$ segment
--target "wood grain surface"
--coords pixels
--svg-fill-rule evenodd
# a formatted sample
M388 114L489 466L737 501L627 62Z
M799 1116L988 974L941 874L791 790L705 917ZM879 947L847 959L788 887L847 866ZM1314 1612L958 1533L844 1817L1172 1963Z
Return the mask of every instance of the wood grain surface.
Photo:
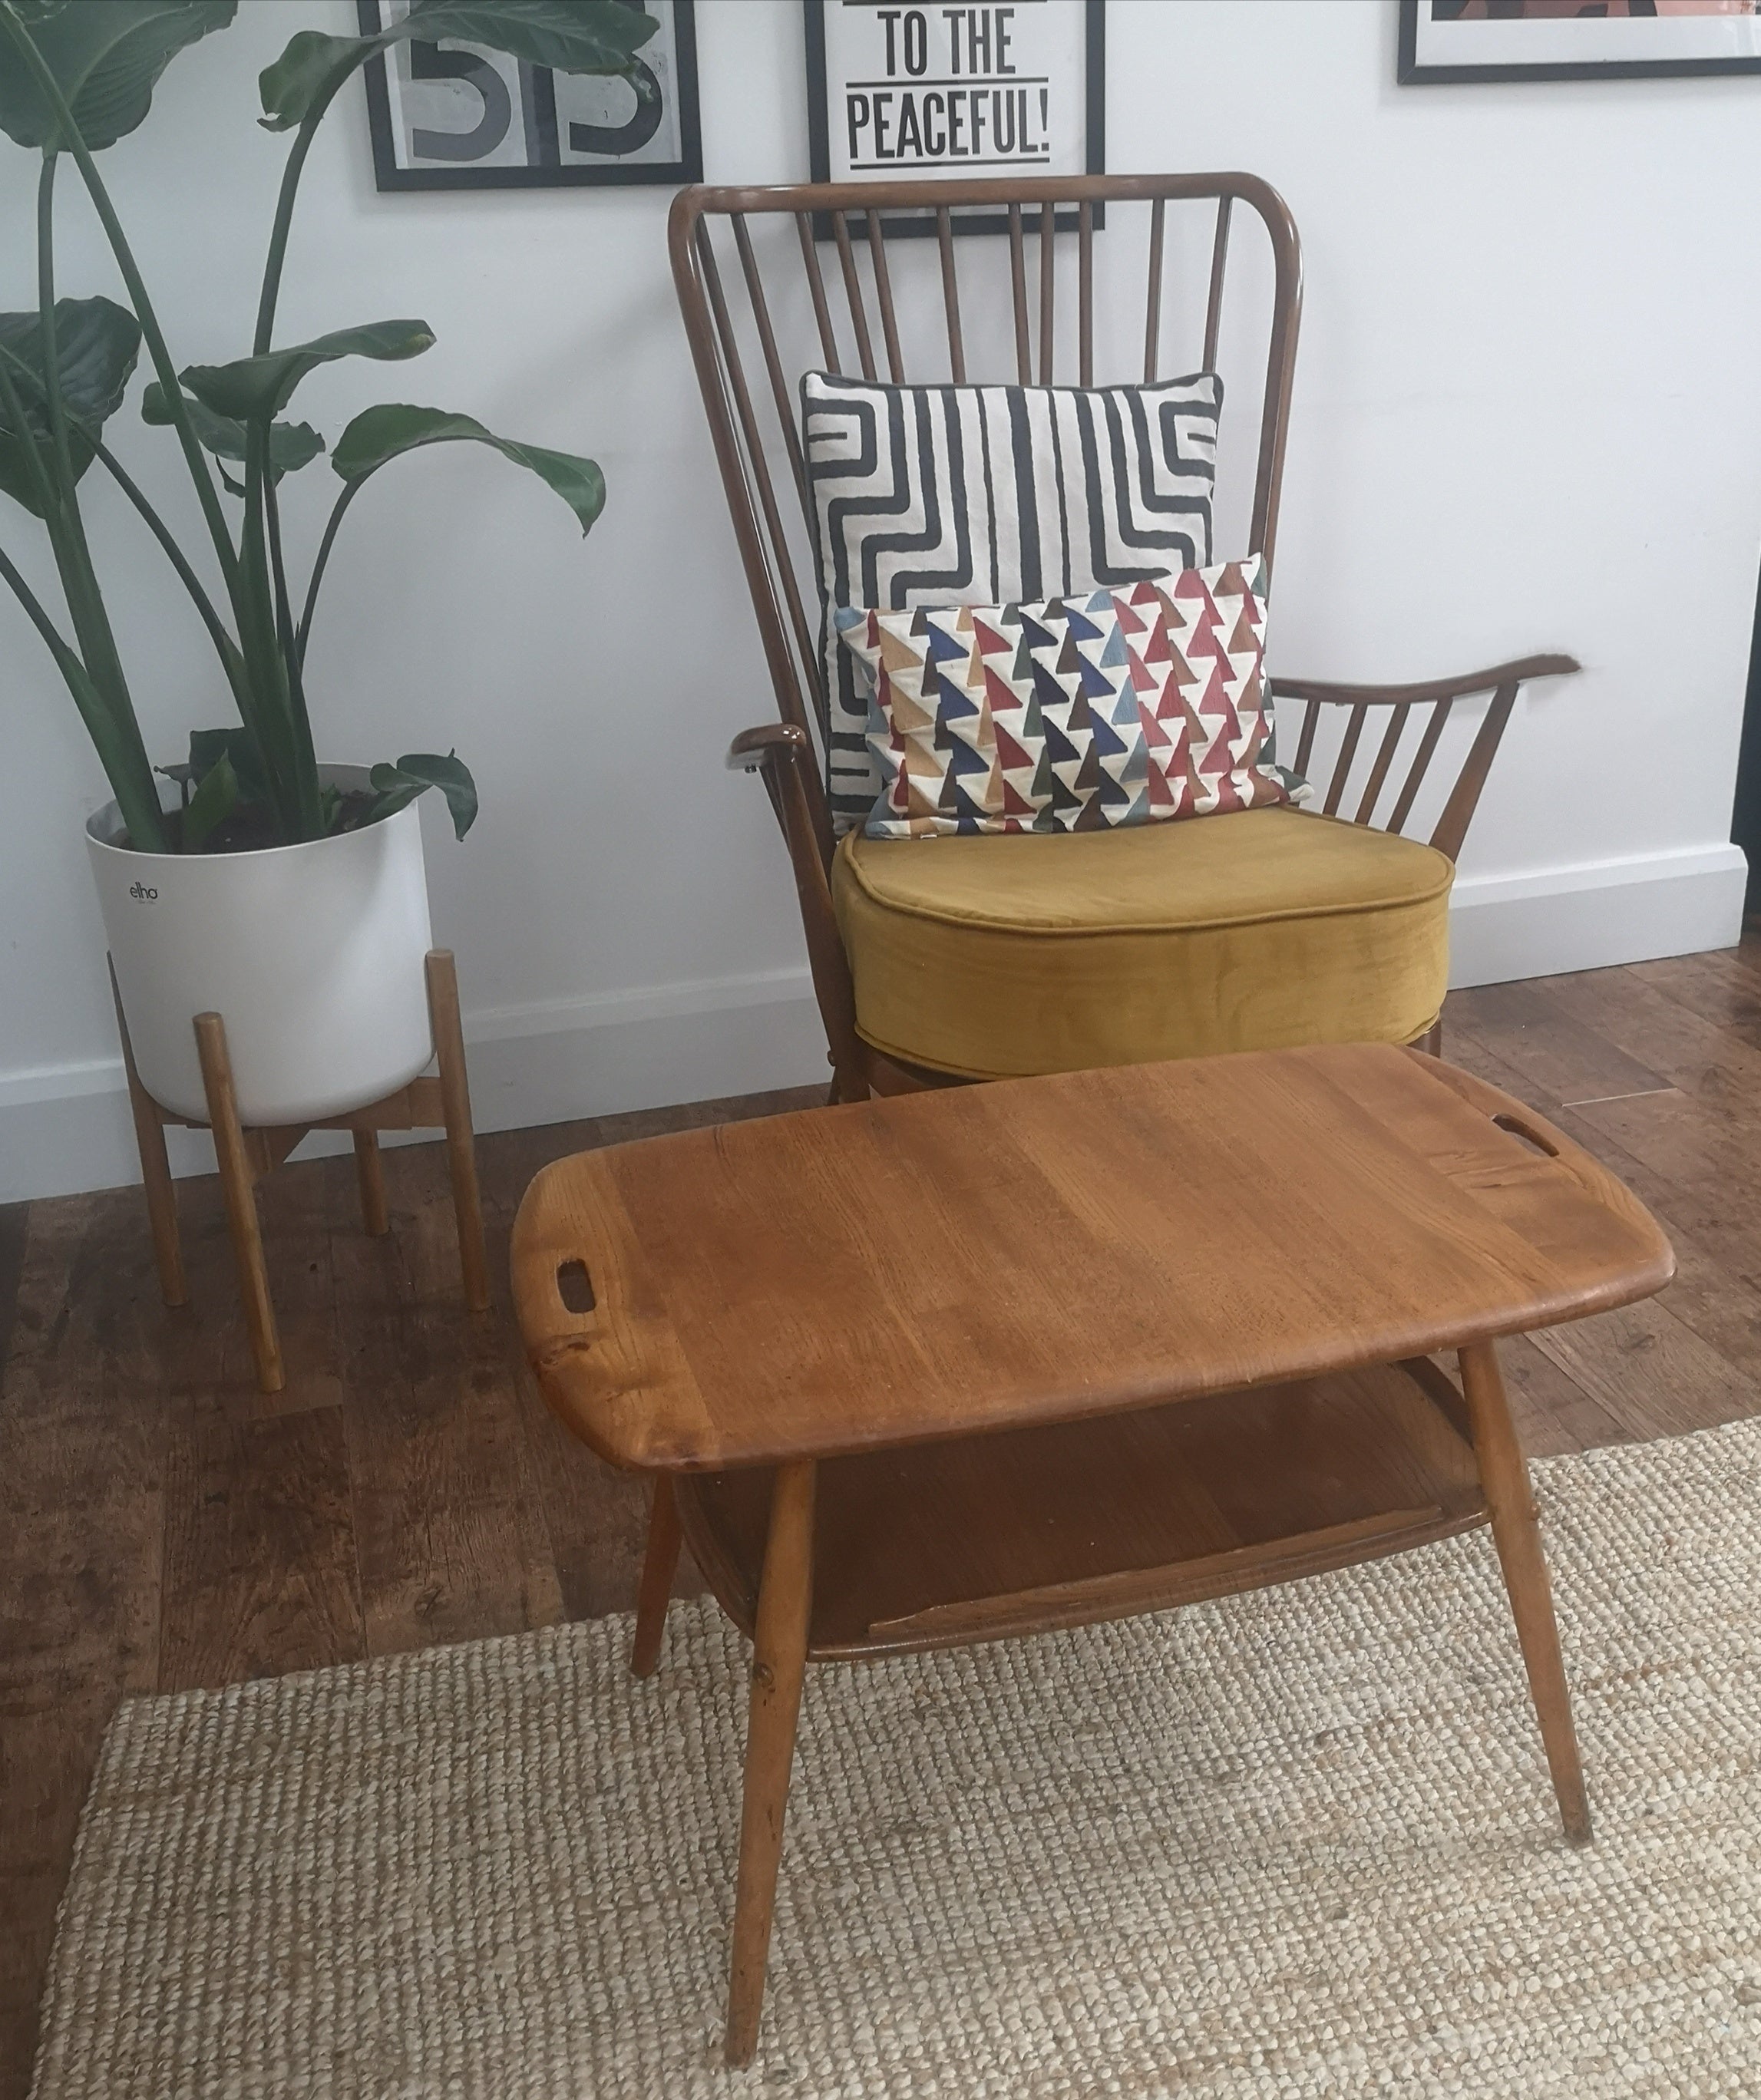
M1595 1159L1515 1099L1420 1053L1377 1045L1344 1045L1088 1072L918 1094L589 1154L546 1167L522 1203L513 1246L514 1304L545 1398L577 1434L616 1464L704 1471L1073 1418L1383 1362L1547 1326L1648 1295L1671 1274L1668 1243L1640 1206ZM570 1309L558 1273L579 1263L592 1284L591 1308Z

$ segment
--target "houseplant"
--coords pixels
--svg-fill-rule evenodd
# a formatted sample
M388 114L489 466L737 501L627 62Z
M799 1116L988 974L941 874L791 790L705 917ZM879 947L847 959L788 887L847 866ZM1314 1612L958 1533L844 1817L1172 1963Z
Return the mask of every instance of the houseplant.
M0 0L0 131L39 155L36 311L0 315L0 488L46 530L64 599L60 615L42 603L2 545L0 572L51 653L97 750L115 799L88 827L91 858L141 1079L162 1105L199 1119L205 1110L189 1018L206 1008L226 1016L246 1122L292 1123L368 1101L404 1083L430 1054L421 958L430 938L414 798L437 788L461 838L477 810L472 776L457 756L416 752L364 769L318 763L303 673L316 598L340 523L364 481L393 459L427 443L474 440L536 474L589 528L603 505L603 478L591 460L503 440L468 417L405 404L382 404L354 417L329 452L342 486L298 596L281 532L278 484L325 454L324 438L283 412L309 372L342 357L403 360L429 348L433 333L418 320L375 320L289 346L274 342L276 302L301 175L318 124L365 60L404 38L457 38L565 72L620 76L651 93L633 58L657 24L624 0L419 0L381 34L349 38L302 30L259 77L265 129L292 134L269 240L249 355L224 364L178 366L95 157L146 118L157 80L179 53L234 20L237 0ZM86 475L96 465L139 515L211 639L237 722L192 732L186 759L156 770L144 744L82 515ZM206 545L188 552L104 441L104 426L123 404L143 346L152 372L140 410L176 442L196 496ZM90 193L128 300L60 297L55 272L55 191L64 160Z

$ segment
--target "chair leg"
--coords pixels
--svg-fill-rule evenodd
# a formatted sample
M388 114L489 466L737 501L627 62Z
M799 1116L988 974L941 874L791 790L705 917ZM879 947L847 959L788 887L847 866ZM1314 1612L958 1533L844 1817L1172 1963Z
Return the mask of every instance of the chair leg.
M1414 1046L1427 1054L1441 1059L1443 1053L1443 1023L1441 1015L1428 1031L1417 1039Z
M386 1235L390 1229L388 1207L383 1175L382 1158L376 1132L358 1129L352 1133L359 1193L364 1229L369 1234L376 1237Z
M730 2066L748 2064L755 2054L810 1616L815 1467L809 1459L780 1467L774 1489L756 1624L725 2054Z
M223 1018L210 1012L195 1017L194 1029L246 1320L261 1391L270 1394L281 1390L285 1382L280 1348L269 1287L254 1193L254 1177L245 1134L240 1121Z
M1512 1426L1494 1347L1490 1341L1463 1348L1459 1353L1464 1391L1496 1546L1566 1836L1575 1845L1589 1842L1592 1829L1535 1503L1525 1459Z
M673 1485L669 1476L663 1473L655 1477L651 1517L630 1662L631 1673L639 1679L651 1675L657 1665L672 1585L679 1556L682 1536Z
M157 1107L140 1083L113 966L110 974L156 1261L163 1299L167 1308L178 1308L188 1304L188 1294L182 1258L174 1185L170 1169L162 1122Z
M431 1025L438 1064L465 1299L472 1312L486 1312L491 1302L455 964L450 951L435 950L428 953L426 968Z

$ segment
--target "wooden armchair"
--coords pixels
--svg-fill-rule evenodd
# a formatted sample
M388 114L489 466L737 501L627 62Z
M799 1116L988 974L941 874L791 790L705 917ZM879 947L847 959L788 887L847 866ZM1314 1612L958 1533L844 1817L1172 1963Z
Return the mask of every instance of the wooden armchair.
M1300 298L1300 244L1283 200L1256 177L1229 174L684 189L669 223L673 270L780 717L735 738L729 764L761 774L788 844L839 1100L973 1079L1305 1042L1373 1039L1440 1045L1452 870L1523 680L1576 670L1571 657L1540 654L1426 684L1366 687L1274 677L1273 697L1302 713L1293 764L1318 783L1318 810L1261 807L1187 822L1048 836L982 836L926 842L834 837L820 761L829 720L820 659L815 534L795 390L807 368L878 377L877 341L889 380L1019 382L1095 384L1097 335L1134 335L1113 317L1143 315L1142 376L1223 368L1229 386L1220 443L1219 555L1273 554ZM1256 399L1259 426L1246 514L1232 522L1225 477ZM1263 252L1232 267L1229 235L1238 210L1264 233ZM987 206L1007 236L956 236L953 211ZM1455 707L1491 695L1470 740ZM1163 353L1182 320L1192 348L1184 365ZM1183 264L1203 290L1185 302L1175 294ZM1429 821L1428 845L1404 836L1409 821ZM1057 291L1075 262L1075 298Z

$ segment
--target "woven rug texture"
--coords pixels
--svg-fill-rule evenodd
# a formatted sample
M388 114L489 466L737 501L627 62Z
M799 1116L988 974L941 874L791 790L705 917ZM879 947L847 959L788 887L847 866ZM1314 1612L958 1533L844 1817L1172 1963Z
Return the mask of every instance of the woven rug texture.
M1562 1841L1489 1533L1260 1593L1106 1627L808 1674L758 2060L743 2073L721 2067L719 2041L735 1867L747 1649L709 1603L674 1608L658 1677L628 1677L628 1620L596 1622L121 1707L108 1734L86 1811L50 1973L33 2100L728 2100L747 2093L1024 2100L1079 2095L1294 2100L1362 2095L1754 2100L1761 2076L1761 1422L1536 1467L1598 1837L1582 1851Z

